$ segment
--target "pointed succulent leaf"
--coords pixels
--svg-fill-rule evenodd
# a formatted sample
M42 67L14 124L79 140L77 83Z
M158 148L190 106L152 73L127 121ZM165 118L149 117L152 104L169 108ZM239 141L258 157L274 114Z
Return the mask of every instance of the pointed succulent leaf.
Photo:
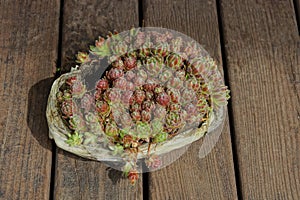
M154 144L155 143L158 143L166 141L168 137L168 133L164 132L162 132L156 135L155 136L153 139Z
M66 135L68 136L68 140L67 138L66 143L70 145L71 146L77 146L81 144L83 140L82 137L82 135L77 132L73 133L75 134L70 134Z

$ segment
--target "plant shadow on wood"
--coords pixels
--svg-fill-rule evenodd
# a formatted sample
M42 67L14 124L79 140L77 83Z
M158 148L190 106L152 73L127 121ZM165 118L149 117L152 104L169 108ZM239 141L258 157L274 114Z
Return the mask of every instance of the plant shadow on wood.
M116 185L120 180L121 178L122 180L123 174L122 176L122 171L119 171L110 167L106 168L106 169L108 172L108 176L111 181L112 181L113 185Z
M27 122L28 126L30 129L32 134L42 147L47 149L52 150L52 146L51 141L48 136L49 130L48 131L48 126L46 118L46 110L48 97L54 78L48 78L43 80L42 80L32 86L29 91L28 96L28 101Z

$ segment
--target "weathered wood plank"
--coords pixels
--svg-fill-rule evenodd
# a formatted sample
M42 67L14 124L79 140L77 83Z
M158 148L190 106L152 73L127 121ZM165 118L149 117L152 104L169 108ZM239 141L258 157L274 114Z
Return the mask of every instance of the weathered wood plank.
M128 1L110 0L98 1L94 0L82 1L73 1L65 1L63 19L64 17L63 28L62 55L63 64L68 62L68 58L73 56L79 51L87 51L90 44L93 44L98 35L102 34L106 35L108 32L113 30L124 31L129 29L133 26L138 26L138 2L135 0ZM104 163L85 160L64 151L58 149L55 182L55 191L54 198L59 199L142 199L142 177L140 178L135 187L131 187L127 179L122 179L122 173L115 170L110 170ZM63 69L63 71L67 70L68 66Z
M216 146L209 155L202 159L198 157L199 148L201 141L196 142L192 144L187 152L178 160L169 166L161 170L149 174L149 182L150 186L149 193L150 199L237 199L233 162L231 148L231 144L228 119L225 124L224 130ZM221 64L220 42L219 35L217 13L215 1L209 1L205 0L199 1L186 0L172 1L146 0L144 7L144 12L145 26L159 26L172 29L184 33L197 40L211 55L215 59Z
M5 1L1 0L0 3L0 75L0 185L0 199L10 200L15 199L49 199L51 173L52 153L52 146L48 136L48 127L46 122L45 111L47 98L51 84L51 79L57 56L59 9L59 1Z
M292 1L279 1L261 0L237 1L229 0L221 3L222 16L229 77L232 94L232 103L235 126L235 134L239 168L241 180L241 190L244 199L300 199L300 162L299 158L300 134L300 43Z

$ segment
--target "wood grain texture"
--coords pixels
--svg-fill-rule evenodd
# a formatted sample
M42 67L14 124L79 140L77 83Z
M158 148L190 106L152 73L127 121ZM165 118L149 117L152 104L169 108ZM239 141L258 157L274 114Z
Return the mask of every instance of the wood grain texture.
M91 0L83 1L67 0L64 5L63 22L62 31L63 29L62 48L62 72L68 72L75 63L75 55L80 51L87 52L90 45L94 45L95 40L98 39L98 35L105 36L109 33L107 32L116 30L120 32L128 30L133 26L137 27L139 23L138 12L138 0Z
M149 174L149 193L150 199L206 199L237 199L231 144L228 120L226 120L224 130L220 138L212 152L202 159L198 157L199 148L202 144L200 140L192 144L187 152L175 162L163 169ZM184 33L198 41L210 54L221 66L221 58L219 34L216 5L215 1L211 1L203 0L199 1L185 0L172 1L146 0L144 6L144 12L145 26L157 26L172 29Z
M221 2L222 17L229 78L232 94L232 103L236 143L241 181L241 191L244 199L300 199L300 159L299 155L300 149L300 53L300 43L292 1L251 0L247 1L241 1L230 0Z
M95 0L81 1L65 1L63 19L64 17L63 26L62 55L62 63L68 62L68 58L72 57L79 51L87 51L90 44L93 44L98 35L105 35L110 31L117 30L121 32L129 29L133 26L138 26L138 5L136 0L125 1L115 0L107 0L99 1ZM57 155L54 198L57 199L103 199L111 200L116 199L143 199L142 186L142 177L140 178L135 187L131 187L129 181L122 177L122 172L110 169L108 166L100 162L85 160L59 149ZM62 70L68 70L68 65Z
M45 111L48 93L51 85L52 68L54 67L57 56L59 5L59 1L5 1L1 0L0 3L0 75L0 199L6 200L23 199L49 199L52 156L51 150L52 146L48 136L48 127L46 122Z

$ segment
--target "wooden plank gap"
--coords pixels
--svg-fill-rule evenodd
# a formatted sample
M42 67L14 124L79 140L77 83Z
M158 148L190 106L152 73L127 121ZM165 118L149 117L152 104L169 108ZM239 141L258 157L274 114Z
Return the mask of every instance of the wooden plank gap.
M241 177L239 169L237 148L236 143L235 132L234 123L234 119L232 109L232 103L231 99L230 99L227 106L228 110L229 128L231 134L230 135L231 140L232 152L234 168L235 179L237 196L238 199L243 199L242 192L241 181ZM221 58L223 66L224 78L225 86L226 84L230 90L230 84L227 66L227 62L226 58L227 58L225 46L224 35L224 31L221 12L222 12L221 4L220 0L217 0L216 3L217 16L218 20L219 32L220 42L221 54ZM230 95L233 96L231 91Z
M64 5L64 0L62 0L60 1L60 5L59 22L59 32L58 45L57 56L56 69L55 78L58 78L62 73L61 74L62 57L62 46L63 30L63 21Z
M296 22L298 30L299 36L300 34L300 0L293 0L295 15Z
M144 0L138 0L138 11L139 23L139 27L144 27L144 17L143 13L144 5Z
M57 53L57 57L55 73L55 79L59 77L61 75L61 71L60 69L62 62L62 44L63 22L64 4L64 0L62 0L60 1L59 10L59 17L58 38ZM50 186L49 199L52 200L54 199L55 184L56 166L56 161L57 157L56 155L57 147L54 141L52 141L52 156L51 173Z
M143 192L143 200L149 200L149 173L147 172L148 173L143 173L141 174L142 178ZM138 13L139 23L139 27L145 27L144 20L144 0L138 0Z
M56 145L54 141L52 141L52 156L51 173L50 186L49 199L52 200L54 199L54 195L55 181L55 176L56 172L55 174L56 168Z
M144 173L142 174L143 180L143 200L149 200L149 191L150 193L149 188L149 173L147 172L148 173Z

